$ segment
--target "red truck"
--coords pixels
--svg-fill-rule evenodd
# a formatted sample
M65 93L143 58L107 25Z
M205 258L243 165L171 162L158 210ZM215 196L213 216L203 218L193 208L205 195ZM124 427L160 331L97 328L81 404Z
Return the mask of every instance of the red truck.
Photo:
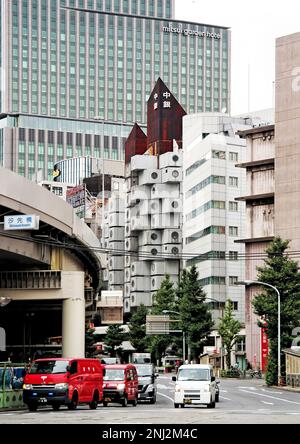
M97 359L42 359L34 361L24 379L23 392L23 399L25 403L30 411L36 411L39 405L50 405L56 412L63 405L67 406L69 410L75 410L79 404L88 404L91 409L96 409L99 403L103 402L103 382L104 368Z

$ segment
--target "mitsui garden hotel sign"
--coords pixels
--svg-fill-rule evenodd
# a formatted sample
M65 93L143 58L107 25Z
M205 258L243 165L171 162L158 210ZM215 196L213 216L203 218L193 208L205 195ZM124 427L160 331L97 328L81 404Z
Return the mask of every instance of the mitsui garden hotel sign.
M169 33L173 33L182 34L186 36L193 36L202 38L221 39L221 36L222 37L220 33L211 32L207 31L199 31L186 28L183 28L183 24L179 24L175 27L174 27L172 22L169 22L168 26L163 26L163 32Z

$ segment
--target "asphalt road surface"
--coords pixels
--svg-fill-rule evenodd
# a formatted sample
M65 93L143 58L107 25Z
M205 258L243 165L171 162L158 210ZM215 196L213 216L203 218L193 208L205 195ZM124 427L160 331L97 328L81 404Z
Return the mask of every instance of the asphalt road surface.
M241 424L300 424L300 393L295 393L265 388L263 380L231 380L221 381L221 399L215 410L210 410L205 407L197 407L189 406L184 409L174 409L173 402L174 384L171 380L171 376L163 376L158 377L158 400L155 406L145 403L141 403L135 408L131 406L124 408L116 404L112 404L106 408L99 406L96 411L91 411L87 406L81 406L75 411L70 411L63 407L59 412L53 412L51 408L42 408L35 413L31 413L27 411L0 413L0 424L116 424L164 424L168 425L181 424L189 425L206 424Z

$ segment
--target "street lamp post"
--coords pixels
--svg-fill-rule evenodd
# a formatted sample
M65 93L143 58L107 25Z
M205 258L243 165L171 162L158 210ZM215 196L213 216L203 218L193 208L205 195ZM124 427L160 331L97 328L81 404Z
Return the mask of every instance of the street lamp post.
M185 361L186 357L186 344L185 331L182 330L183 338L183 362ZM172 313L177 315L180 316L180 313L175 311L165 310L163 310L163 313L166 314L170 314Z
M255 285L256 285L268 287L272 289L277 293L278 301L278 384L280 387L281 383L281 298L279 290L274 286L270 284L264 282L256 281L245 281L237 284L248 286Z

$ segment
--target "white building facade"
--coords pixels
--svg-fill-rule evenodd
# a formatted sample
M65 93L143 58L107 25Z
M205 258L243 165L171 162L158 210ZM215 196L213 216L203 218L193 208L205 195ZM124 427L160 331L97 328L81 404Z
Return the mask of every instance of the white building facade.
M245 246L234 242L245 236L245 229L246 211L244 203L236 201L240 193L246 190L246 173L235 165L244 161L246 154L246 143L235 133L239 130L249 128L248 121L244 119L231 118L222 114L199 114L184 117L183 148L184 153L183 168L184 179L183 184L183 242L184 266L189 267L195 264L199 272L199 276L208 300L212 304L215 321L222 316L227 299L231 299L234 305L235 314L237 319L244 324L245 320L245 290L243 286L237 286L236 283L245 279Z

